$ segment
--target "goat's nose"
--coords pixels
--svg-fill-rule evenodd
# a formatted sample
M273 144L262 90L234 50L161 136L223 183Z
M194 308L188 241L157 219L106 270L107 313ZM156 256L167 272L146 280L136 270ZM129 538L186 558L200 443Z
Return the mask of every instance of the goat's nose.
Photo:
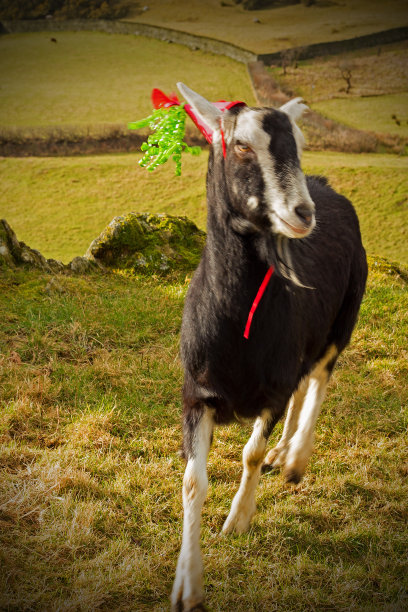
M313 210L306 204L300 204L295 208L295 212L297 215L301 220L306 227L308 227L311 225L313 218Z

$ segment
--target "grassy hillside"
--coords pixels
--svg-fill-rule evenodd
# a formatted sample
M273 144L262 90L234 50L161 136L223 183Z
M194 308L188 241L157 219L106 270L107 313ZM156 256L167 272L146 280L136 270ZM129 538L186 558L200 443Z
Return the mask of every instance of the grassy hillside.
M0 463L2 474L0 481L0 608L6 610L166 610L181 536L181 483L184 466L177 453L181 439L180 416L181 373L177 357L180 320L186 285L183 279L172 282L112 276L54 277L38 272L0 270ZM248 535L224 538L218 536L240 478L241 451L251 428L234 425L217 429L209 462L209 492L203 515L203 546L209 610L391 610L403 612L408 604L406 544L408 536L407 373L408 285L393 269L373 260L366 298L352 344L339 361L317 429L316 449L304 481L296 487L285 485L280 476L263 475L258 492L258 512Z
M151 0L148 4L149 10L140 13L140 2L134 12L133 19L137 21L174 28L180 30L224 40L260 53L267 53L294 46L311 44L317 42L346 39L408 24L406 4L403 0L344 0L340 2L332 2L317 0L314 6L307 8L302 4L256 11L246 11L232 0L221 2L217 0Z
M380 49L376 48L346 53L342 55L299 62L296 67L294 61L286 70L285 75L281 67L274 67L271 71L273 76L285 90L303 97L312 109L345 125L363 130L396 135L403 137L408 136L408 114L407 107L408 85L407 67L408 59L408 50L406 42L394 45L386 45ZM349 72L351 89L347 92L347 82L343 75Z
M178 81L182 81L199 90L210 99L219 99L221 95L228 99L244 99L252 104L254 100L245 66L230 59L147 38L124 35L113 35L91 32L48 32L0 36L0 127L39 128L59 126L95 131L107 124L122 124L144 117L151 112L150 94L153 87L158 87L168 93L174 90ZM58 40L57 44L50 41L53 36Z
M163 212L186 215L204 229L206 220L205 179L207 152L198 157L184 156L182 177L174 177L174 165L170 162L152 173L140 168L137 163L138 155L116 155L67 158L46 158L0 159L0 180L3 196L0 206L0 216L7 219L21 240L38 249L46 256L68 261L77 255L83 254L91 242L116 215L129 212ZM406 187L407 158L388 155L349 155L334 153L305 153L303 165L306 172L322 174L328 177L333 186L353 201L360 217L364 243L369 252L408 263L407 229L408 225L408 203Z
M408 137L408 92L403 93L371 97L353 98L346 101L343 99L335 99L314 103L311 107L323 115L348 126L367 131L374 131L382 133L394 134L405 137Z

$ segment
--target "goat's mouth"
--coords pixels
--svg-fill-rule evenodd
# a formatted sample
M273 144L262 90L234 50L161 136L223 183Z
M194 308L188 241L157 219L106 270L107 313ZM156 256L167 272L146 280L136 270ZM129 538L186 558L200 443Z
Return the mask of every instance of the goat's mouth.
M278 219L282 222L285 227L289 229L291 234L290 237L299 237L299 238L307 236L313 228L314 223L309 223L294 225L285 220L281 216L277 215Z

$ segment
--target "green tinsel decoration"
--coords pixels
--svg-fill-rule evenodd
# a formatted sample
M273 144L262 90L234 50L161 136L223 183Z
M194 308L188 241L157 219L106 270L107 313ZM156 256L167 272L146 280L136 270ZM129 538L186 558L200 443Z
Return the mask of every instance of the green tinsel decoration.
M191 147L184 142L186 113L183 108L184 105L175 105L167 108L162 107L154 110L152 114L146 118L139 121L128 124L129 129L140 129L148 126L153 132L141 146L141 150L145 152L139 163L142 167L147 167L148 171L153 171L157 166L164 163L171 157L174 161L176 165L175 175L181 176L181 152L188 152L194 155L198 155L202 150L197 146Z

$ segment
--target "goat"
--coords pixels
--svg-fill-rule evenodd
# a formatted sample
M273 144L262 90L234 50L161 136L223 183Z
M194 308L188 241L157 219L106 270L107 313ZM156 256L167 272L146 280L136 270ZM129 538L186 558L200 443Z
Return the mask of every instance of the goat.
M295 122L306 108L297 98L278 109L251 108L241 104L223 112L180 82L178 87L195 112L213 131L213 145L210 151L207 179L208 220L206 245L186 297L181 333L181 356L185 372L183 391L183 450L187 464L183 481L184 524L182 542L171 599L173 610L201 609L203 600L202 563L200 549L200 520L208 484L206 464L215 425L243 418L255 419L253 432L243 451L243 476L223 528L224 533L246 531L255 512L255 490L263 468L282 467L287 480L296 483L301 479L312 450L315 424L330 376L338 356L349 342L365 289L367 265L356 214L349 200L333 191L323 177L305 176L299 167L303 136ZM282 436L276 447L265 456L267 440L287 406L288 410ZM253 302L261 284L265 293Z

